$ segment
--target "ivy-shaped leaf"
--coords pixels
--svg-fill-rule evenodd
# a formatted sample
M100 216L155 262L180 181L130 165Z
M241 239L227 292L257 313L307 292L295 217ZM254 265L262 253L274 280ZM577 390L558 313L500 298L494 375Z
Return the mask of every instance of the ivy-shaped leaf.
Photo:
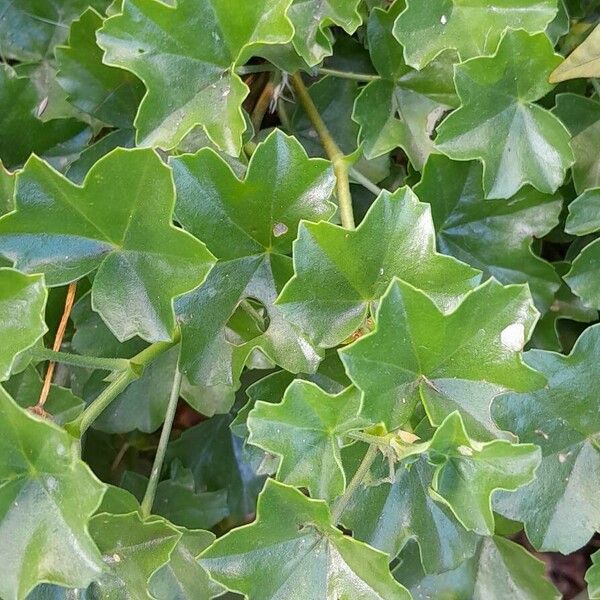
M567 58L561 65L554 70L550 76L550 82L555 83L576 78L595 78L600 77L600 26L596 26L590 34Z
M284 319L278 307L273 304L279 292L292 274L292 262L289 256L299 221L304 218L314 220L327 219L332 215L333 207L329 200L335 180L328 162L320 159L309 159L296 139L275 130L254 152L245 179L239 180L228 165L212 150L207 149L172 160L178 196L176 212L178 219L186 229L201 238L219 260L204 284L178 301L177 308L182 330L181 370L194 382L206 385L231 384L237 380L240 370L252 349L258 347L272 360L291 372L315 371L321 356L293 323ZM264 332L245 344L232 340L226 326L240 302L246 309L248 298L262 302L268 323Z
M600 483L600 419L597 408L597 381L600 374L600 325L595 325L585 330L568 356L539 350L531 350L525 354L526 362L545 375L549 381L545 388L523 395L504 395L494 400L493 415L499 426L516 434L522 442L536 443L542 450L542 462L533 482L510 496L499 498L494 508L502 514L523 522L529 539L536 548L543 550L556 550L567 554L584 545L594 532L600 528L600 498L596 492Z
M446 110L457 105L453 79L453 62L456 55L448 53L422 71L416 71L407 66L402 57L402 49L392 34L394 20L403 7L402 2L395 2L388 12L376 7L370 14L367 29L371 59L381 78L370 83L364 88L356 101L353 118L361 127L359 138L363 143L365 156L372 158L384 154L400 146L407 154L415 169L421 170L430 153L436 151L432 135L436 124Z
M369 311L384 293L391 280L396 276L424 289L443 307L448 308L456 304L460 297L478 283L479 272L450 257L442 256L435 251L435 233L428 205L419 202L414 194L406 187L391 193L384 191L373 204L357 229L350 231L333 224L301 222L297 239L294 243L294 276L288 283L277 300L277 305L287 318L307 332L314 343L327 347L339 344L361 326Z
M479 438L498 437L498 432L491 419L489 411L492 399L504 389L528 391L541 387L546 380L522 362L521 351L538 317L526 287L516 285L504 287L491 279L467 295L455 311L443 314L426 294L407 283L397 280L391 284L379 307L376 330L339 352L352 381L364 394L362 415L376 423L383 420L390 431L405 423L411 416L418 401L422 400L431 422L437 426L451 413L458 409L464 418L468 431Z
M94 118L114 127L131 128L139 104L143 95L143 84L127 71L107 66L102 63L103 52L96 44L96 31L102 26L103 18L92 9L88 9L80 18L72 23L67 46L58 46L55 52L59 69L58 78L60 84L68 94L68 99L73 105Z
M581 194L589 188L600 187L600 159L597 150L600 144L600 101L569 93L556 95L556 106L553 111L567 127L572 137L570 142L575 158L575 163L572 168L573 178L576 191Z
M560 279L551 265L536 255L531 248L534 238L541 238L552 230L558 224L563 202L558 195L548 196L530 188L523 189L507 201L503 200L486 200L482 185L483 170L481 164L474 162L456 162L442 156L431 156L426 166L421 180L414 190L421 200L429 202L432 207L432 215L437 235L437 245L439 250L482 270L485 277L492 276L503 284L528 283L536 306L543 312L549 308L560 285Z
M269 480L260 496L256 522L234 530L219 539L201 556L200 561L214 579L231 590L244 594L251 600L268 600L285 597L298 597L322 600L334 597L343 600L362 598L370 600L409 600L410 596L403 586L394 581L388 569L388 556L344 535L331 524L329 510L325 502L308 498L294 488Z
M352 387L336 395L328 394L313 383L297 380L288 387L280 404L258 401L248 416L249 442L282 458L277 474L279 480L298 487L306 487L313 498L320 498L330 501L344 492L346 482L340 456L341 439L346 433L361 426L362 422L358 416L361 406L361 396L359 391Z
M443 51L447 49L456 49L463 61L470 58L493 53L505 28L522 29L531 33L542 32L555 16L557 11L556 1L550 0L515 0L505 1L473 0L467 3L457 0L432 0L426 4L415 0L406 0L406 10L398 17L394 29L395 36L403 46L407 63L417 69L421 69Z
M102 573L103 565L100 554L87 530L88 521L100 503L105 487L77 456L74 440L63 430L50 423L39 420L17 405L4 390L0 387L0 453L3 457L0 467L0 596L6 600L22 600L38 583L45 582L71 587L86 587Z
M508 490L513 491L532 481L536 469L540 462L540 452L538 447L533 444L512 444L506 440L496 440L486 443L480 443L469 438L459 413L455 412L449 415L436 431L430 443L429 454L431 463L438 465L433 477L431 492L434 498L446 504L466 528L482 535L492 535L494 531L494 519L491 500L492 493L497 490Z
M103 557L107 570L92 585L92 596L97 600L155 600L148 590L148 582L151 576L169 561L172 552L182 536L181 532L163 519L153 517L145 521L141 519L138 512L117 515L104 513L95 516L90 522L90 532Z
M250 90L234 72L235 66L244 63L252 54L252 45L284 43L290 40L294 30L285 15L291 0L255 0L251 2L233 3L228 0L178 0L176 7L157 0L124 0L121 13L107 19L98 33L98 43L105 51L104 63L130 70L143 81L147 89L135 121L138 145L172 148L197 125L201 125L210 139L220 148L234 156L239 155L245 123L240 105Z
M176 228L171 221L175 193L170 171L152 150L130 150L117 149L96 163L81 187L74 185L38 158L33 156L16 178L16 211L0 218L0 252L15 262L15 267L26 272L44 272L48 285L55 286L74 281L97 269L92 290L92 304L118 339L125 340L137 334L148 341L170 340L175 328L173 298L194 288L203 281L214 259L204 246L191 235Z
M4 166L0 159L0 216L14 209L13 199L15 182L15 172L9 172Z
M529 35L525 32L508 30L503 37L495 56L474 58L455 67L455 82L462 106L440 124L436 141L438 149L451 158L461 160L480 159L484 166L484 189L488 198L510 198L525 184L530 184L542 192L553 193L564 180L566 169L573 163L573 153L569 145L570 136L565 127L555 116L533 102L550 92L552 87L547 81L548 74L561 61L545 34Z
M26 275L15 270L7 268L0 268L0 333L2 340L0 347L0 381L7 379L10 375L14 363L19 354L33 346L43 336L47 329L44 319L44 314L47 297L47 291L44 285L44 278L39 275Z
M55 119L45 123L36 116L39 110L38 95L32 80L27 77L18 77L13 67L4 64L0 66L0 159L6 167L13 168L24 163L32 152L54 161L59 166L65 166L60 163L62 154L81 150L89 138L90 133L85 123L72 119Z
M588 584L587 592L590 600L600 600L600 551L596 551L592 556L592 565L587 572L585 576L585 579Z

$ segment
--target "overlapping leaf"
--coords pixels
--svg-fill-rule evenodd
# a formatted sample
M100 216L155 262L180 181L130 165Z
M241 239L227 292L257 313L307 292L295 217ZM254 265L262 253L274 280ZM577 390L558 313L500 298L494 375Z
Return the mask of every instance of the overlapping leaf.
M503 284L528 283L536 306L543 312L550 306L560 285L560 279L551 265L534 254L531 247L534 238L540 238L557 226L563 203L558 195L550 196L529 188L524 189L508 200L485 200L482 184L482 166L475 162L456 162L442 156L431 156L428 162L421 180L414 190L421 200L429 202L432 207L432 215L437 235L437 243L439 250L482 270L485 276L493 276Z
M572 52L562 64L553 71L550 77L550 83L556 83L570 79L586 77L587 78L596 77L600 77L600 26L596 26L589 36Z
M525 355L527 363L545 375L549 381L546 387L527 394L502 396L494 401L493 416L499 426L517 434L521 442L530 442L539 445L542 451L542 462L532 483L513 494L499 499L495 506L500 513L524 522L528 537L536 548L544 550L558 550L566 554L582 546L600 526L600 501L596 491L600 482L600 421L597 408L597 383L600 361L600 326L596 325L585 330L569 356L533 349Z
M393 277L398 276L425 290L433 296L438 304L446 308L456 305L458 299L476 284L479 278L478 272L452 258L439 255L435 250L435 234L428 205L419 202L414 194L406 187L391 194L384 191L374 203L358 228L350 231L329 223L301 223L298 238L294 244L294 276L286 286L277 300L277 305L287 318L301 327L315 343L325 346L336 346L361 326L369 311L383 294Z
M100 503L105 487L76 455L74 442L67 433L52 424L38 420L16 404L4 390L0 388L0 452L3 457L0 473L0 596L6 600L21 600L39 583L46 582L72 587L85 587L102 574L103 566L100 554L87 530L88 521Z
M152 150L120 150L114 151L98 162L88 175L82 187L72 184L38 158L32 157L16 179L16 211L0 219L0 252L15 262L16 267L26 272L43 272L49 285L59 285L76 280L97 268L92 291L92 304L120 341L137 335L149 341L168 340L174 334L175 320L172 304L173 298L200 285L214 260L202 243L174 226L171 221L174 199L173 183L169 170Z
M277 404L258 401L248 416L249 442L281 457L281 461L277 474L278 480L300 487L306 487L313 498L320 498L331 501L345 490L345 477L341 463L340 450L342 437L351 430L359 428L362 422L358 416L361 406L360 392L352 387L336 395L330 395L314 384L297 380L288 387L281 403Z
M233 3L228 0L178 0L177 5L169 5L158 0L125 0L120 14L110 17L98 33L98 42L105 51L104 63L130 70L143 81L147 89L135 121L138 145L172 148L196 125L201 125L211 140L220 148L235 156L239 154L245 123L240 105L248 93L248 88L234 71L234 67L245 62L252 52L252 45L284 43L290 40L294 30L285 15L291 0L256 0L252 2Z
M404 47L406 60L409 65L421 69L445 49L456 49L463 61L470 58L493 53L505 28L522 29L530 33L543 32L558 10L554 0L515 0L490 2L486 0L473 0L467 3L457 0L434 0L425 4L416 0L407 0L406 10L397 18L393 33Z
M360 597L371 600L408 600L410 596L404 587L394 581L388 569L388 556L344 535L331 524L328 507L323 501L311 500L294 488L269 480L260 496L256 521L250 525L234 530L218 540L201 556L201 564L207 568L211 576L229 589L245 594L251 600L268 600L278 598L310 598L316 600L334 597L344 600Z
M566 169L573 163L573 154L569 144L569 135L564 125L553 115L533 102L550 92L552 87L547 81L548 74L562 59L554 53L551 43L545 34L529 35L525 32L509 30L503 37L495 56L474 58L457 66L455 72L455 82L462 106L445 119L438 129L437 146L443 153L454 159L463 160L480 159L484 166L484 189L488 198L510 198L525 184L530 184L542 192L553 193L564 180ZM523 56L529 56L528 61L521 61Z
M498 433L489 414L491 400L504 389L533 390L544 385L544 378L522 362L521 351L536 321L537 313L524 286L502 286L491 279L468 294L455 310L447 314L441 313L429 297L409 284L401 281L394 281L379 305L376 330L339 352L351 379L364 393L363 415L375 423L382 421L392 430L409 420L418 401L422 400L432 424L439 425L446 416L459 409L470 433L482 438L496 437Z
M588 584L588 590L587 590L590 600L598 600L600 597L600 554L598 551L592 555L593 564L587 572L585 576L586 581Z
M181 369L193 382L211 385L234 383L250 351L257 346L276 363L293 372L314 371L320 359L319 353L293 323L284 319L274 302L279 292L292 274L292 261L288 256L300 220L304 218L312 220L326 219L332 215L333 205L328 201L334 184L333 174L328 163L320 159L309 159L297 141L277 131L260 144L251 159L246 177L240 181L225 162L209 149L172 160L178 194L177 217L184 227L203 240L219 261L203 285L177 302L177 309L182 329ZM246 343L232 339L227 330L228 321L240 303L248 310L248 299L258 300L265 309L258 317L267 319L264 331Z

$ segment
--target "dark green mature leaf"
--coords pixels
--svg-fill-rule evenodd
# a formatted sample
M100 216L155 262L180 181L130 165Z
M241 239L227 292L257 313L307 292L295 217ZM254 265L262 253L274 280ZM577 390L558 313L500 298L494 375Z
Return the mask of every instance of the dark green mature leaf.
M506 440L496 440L483 444L468 438L460 413L456 412L449 415L436 431L430 443L429 453L431 462L437 465L433 478L431 490L433 498L446 504L465 527L482 535L492 535L494 531L494 519L491 500L492 493L497 490L508 490L513 491L532 481L536 469L540 463L540 452L538 447L533 444L512 444Z
M523 189L509 200L486 200L482 185L483 168L478 162L455 162L443 156L432 156L428 161L421 180L414 190L421 200L429 202L432 207L432 215L437 235L438 249L483 271L485 277L492 276L503 284L528 283L536 305L542 313L549 308L560 285L560 279L551 265L534 254L531 247L534 238L540 238L548 233L558 224L563 202L558 195L548 196L530 188Z
M124 0L122 13L108 18L98 34L98 42L105 51L104 63L133 71L144 83L147 90L135 121L138 145L172 148L197 125L201 125L209 137L218 147L235 156L239 153L246 125L240 105L248 93L248 88L234 72L234 67L245 62L252 54L252 45L284 43L290 40L294 30L284 13L292 0L256 0L252 2L233 3L228 0L178 0L175 7L156 0Z
M398 17L393 33L403 46L407 63L419 70L446 49L456 49L463 61L470 58L493 53L497 46L502 34L506 28L521 29L531 33L542 32L554 17L557 11L556 1L552 0L515 0L490 2L486 0L476 0L466 3L456 0L433 0L425 4L416 0L407 0L407 9Z
M414 194L406 187L392 194L384 191L374 203L358 228L352 232L331 223L301 223L298 238L294 244L294 262L295 274L279 296L277 304L286 317L306 331L314 342L326 347L336 346L360 327L374 303L378 301L393 278L398 276L424 289L435 298L436 302L447 308L456 304L459 298L475 285L479 278L478 272L452 258L439 255L435 250L435 235L428 205L419 202Z
M109 2L109 0L0 0L0 56L4 62L8 59L15 59L21 61L36 61L52 57L54 47L64 41L67 35L70 22L81 14L89 5L102 12Z
M567 127L572 137L570 144L575 156L575 163L572 168L574 185L578 193L584 193L586 189L600 186L600 159L597 150L600 144L600 102L589 98L568 93L569 94L559 94L556 99L556 106L553 111Z
M278 480L300 487L306 487L313 498L320 498L330 501L344 492L346 481L341 462L340 451L342 437L353 429L358 429L364 421L358 417L361 406L361 393L355 388L351 387L336 395L329 394L311 382L296 380L287 389L281 403L277 404L258 401L248 416L247 426L250 433L248 442L282 458L277 473Z
M246 594L250 600L268 600L278 598L322 600L334 597L340 600L352 600L360 597L366 600L408 600L410 596L404 587L393 581L388 569L388 556L344 535L331 524L329 509L323 501L311 500L294 488L269 480L260 496L256 522L232 531L215 542L201 557L201 564L207 568L213 578L231 590Z
M528 537L536 548L544 550L558 550L566 554L582 546L600 526L600 500L596 492L600 483L600 421L597 408L597 381L600 368L600 325L595 325L583 332L569 356L534 349L525 354L527 363L548 377L546 388L523 395L504 395L496 399L493 406L493 416L499 426L516 433L521 441L535 443L541 447L543 457L534 482L514 494L498 499L494 509L504 515L524 522Z
M382 78L368 84L357 99L353 117L360 126L360 138L363 142L365 155L370 158L383 154L399 146L404 149L414 167L421 170L429 154L436 151L432 136L436 124L446 110L458 104L454 89L453 72L454 53L448 53L422 71L416 71L407 66L402 57L402 49L392 34L392 28L396 17L403 7L402 2L397 2L387 11L377 8L370 13L367 29L370 53L373 64Z
M416 550L402 555L400 564L394 571L394 576L408 587L414 600L488 600L495 598L513 598L521 600L558 600L561 596L557 589L544 577L544 564L525 550L522 546L501 537L482 537L474 556L455 569L436 575L426 575L419 564L419 558Z
M87 530L87 522L100 503L105 487L78 457L74 440L63 430L50 423L39 420L17 405L4 390L0 388L0 453L3 458L0 467L0 596L5 600L21 600L39 583L45 582L74 587L85 587L100 575L103 567L101 557Z
M538 317L525 286L502 286L491 279L467 295L454 312L441 313L431 299L421 291L402 281L392 282L378 309L376 330L339 352L353 383L364 392L364 404L362 414L373 422L383 421L391 431L409 420L418 401L422 400L431 422L437 426L451 413L458 409L464 418L468 431L479 438L497 437L498 432L491 419L489 410L492 399L504 389L530 391L541 387L546 380L522 362L521 351Z
M588 590L587 590L590 600L596 600L600 599L600 551L596 551L592 556L592 565L585 575L586 582L588 583Z
M2 340L0 347L0 381L7 379L19 354L35 345L42 337L47 330L44 320L44 314L47 297L47 291L44 285L44 278L39 275L26 275L10 268L0 268L0 333Z
M3 63L0 67L0 159L6 167L13 168L25 162L31 153L35 153L51 160L59 167L64 166L61 156L81 150L89 138L90 133L85 123L72 119L55 119L44 123L36 116L39 110L38 94L32 81L26 77L18 77L14 69Z
M143 84L127 71L107 66L102 63L103 52L96 44L96 32L103 23L102 17L92 9L88 9L80 18L72 23L68 42L69 46L59 46L56 50L56 56L59 69L58 79L60 84L69 94L68 99L76 107L93 117L111 126L131 128L139 104L143 94Z
M137 335L149 341L170 340L176 327L172 305L173 298L194 288L203 281L212 263L212 257L203 244L189 234L178 229L170 222L175 198L171 172L153 151L117 149L99 161L89 173L82 188L73 184L36 157L32 157L17 178L15 197L17 211L0 219L0 252L15 262L16 267L27 272L44 272L48 284L54 286L74 281L98 268L92 290L92 304L118 339L124 340Z
M330 218L334 206L328 201L334 185L334 177L328 162L320 159L309 159L298 142L276 130L254 152L245 178L240 181L226 163L212 150L207 149L172 160L178 196L176 215L184 227L203 240L219 261L203 285L177 302L177 310L182 329L181 369L194 382L206 385L231 384L235 382L243 365L252 349L259 348L276 363L293 372L315 370L321 358L319 353L293 323L284 319L278 307L273 304L280 290L292 274L291 260L288 256L300 219L316 220ZM248 299L258 300L263 305L268 324L264 332L244 344L232 339L227 330L228 321L238 306Z
M563 63L552 72L549 79L551 83L556 83L567 80L577 78L595 78L600 77L600 26L596 26L592 32L567 58Z
M451 158L461 160L480 159L484 166L484 188L488 198L510 198L525 184L530 184L542 192L553 193L564 180L566 169L573 163L573 153L569 145L569 133L556 117L533 102L551 91L552 87L547 81L548 74L561 61L545 34L529 35L525 32L508 30L504 35L495 56L475 58L457 66L455 70L455 82L462 106L448 117L439 127L436 141L438 149Z
M133 513L116 515L104 513L95 516L90 522L90 532L101 553L107 569L92 585L92 594L95 600L154 600L148 589L148 582L151 576L169 561L172 552L182 536L181 532L163 519L154 517L143 522L138 513Z
M428 463L426 456L420 456L413 464L400 463L396 468L393 484L388 481L375 485L366 486L353 495L347 509L342 516L342 521L353 533L355 537L392 556L396 556L412 538L419 546L420 559L426 572L436 573L453 569L472 556L477 548L478 536L466 530L455 518L446 506L433 500L429 492L435 468ZM344 462L354 454L359 461L364 455L364 444L356 444L343 451ZM382 460L374 468L374 476L385 478L388 474L388 464Z
M569 212L565 226L565 232L581 236L596 232L600 230L600 187L592 189L588 189L571 203L568 208Z

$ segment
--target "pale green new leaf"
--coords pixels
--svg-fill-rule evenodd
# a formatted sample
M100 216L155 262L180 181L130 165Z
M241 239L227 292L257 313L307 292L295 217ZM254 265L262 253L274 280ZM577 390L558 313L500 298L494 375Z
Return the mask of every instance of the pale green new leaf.
M534 102L551 91L552 87L547 81L548 74L561 61L545 34L529 35L525 32L508 30L505 34L494 56L474 58L455 67L456 88L462 103L461 107L444 120L438 129L437 148L451 158L459 160L479 159L484 164L484 189L488 198L510 198L525 184L530 184L542 192L553 193L563 182L567 168L573 163L573 153L569 145L570 136L566 128L556 117Z
M7 379L18 355L33 346L44 334L47 330L44 317L47 295L43 277L39 275L26 275L10 268L0 268L0 335L2 339L0 346L0 381Z
M529 539L535 547L543 551L552 550L567 554L583 546L596 530L600 529L600 499L597 493L600 482L600 418L598 414L597 383L600 372L600 324L585 329L569 356L534 349L525 354L526 362L548 377L547 387L527 394L501 396L494 401L493 416L499 426L517 434L522 442L536 443L542 450L542 462L532 483L513 494L498 499L494 508L502 514L523 522Z
M455 412L449 415L436 431L430 443L429 454L431 462L437 466L430 491L435 499L445 503L466 528L482 535L492 535L494 531L494 520L491 498L495 490L508 490L513 491L532 481L541 458L539 448L533 444L512 444L506 440L496 440L486 443L480 443L469 438L459 413Z
M280 404L258 401L248 416L247 426L250 434L248 442L282 458L276 477L284 483L307 488L313 498L320 498L330 501L344 492L346 480L341 462L340 451L343 436L351 430L360 428L362 421L358 416L361 406L361 394L353 386L336 395L329 394L311 382L296 380L287 389Z
M479 438L497 437L499 433L492 421L489 412L492 399L505 389L528 391L541 387L546 380L522 362L521 351L537 319L537 314L526 287L517 285L504 287L491 279L467 295L455 311L443 314L427 295L406 282L396 280L390 286L379 307L376 330L339 352L353 383L364 393L362 414L374 423L382 421L392 430L405 423L411 416L418 401L422 400L431 422L437 426L452 412L459 409L469 432Z
M235 156L239 153L246 126L240 105L250 90L234 71L236 65L243 64L252 54L252 45L285 43L290 40L294 30L285 14L292 0L254 0L250 2L232 2L228 0L179 0L174 6L155 0L124 0L122 12L107 19L98 33L98 43L105 51L104 63L130 70L143 81L147 89L135 121L138 145L172 148L197 125L202 126L208 136L218 147Z
M292 262L289 255L300 219L318 220L330 218L335 208L329 200L334 184L334 177L329 163L321 159L309 159L297 140L276 130L254 152L244 180L238 179L228 165L212 150L203 149L194 155L186 155L172 160L178 196L176 212L179 222L189 231L204 241L219 261L203 285L177 302L177 311L182 330L181 370L195 383L207 385L234 384L251 350L258 347L274 362L293 372L314 372L321 356L294 323L284 319L274 300L292 274ZM262 332L245 343L228 332L228 322L240 304L247 310L249 298L263 304L258 315Z
M88 521L100 503L105 487L78 457L75 441L63 430L48 422L39 420L17 405L4 390L0 388L0 453L2 457L0 468L0 596L5 600L21 600L39 583L45 582L71 587L86 587L101 575L103 565L100 554L87 530Z
M600 26L596 26L590 34L566 59L563 63L552 72L549 79L552 84L571 79L580 78L595 78L600 77Z
M274 600L280 598L291 600L328 600L332 598L343 600L409 600L410 596L404 587L394 581L388 569L388 556L346 536L332 524L329 510L324 501L310 499L294 488L269 480L259 498L256 520L252 524L233 530L215 542L201 557L201 563L214 579L229 589L246 595L249 600Z
M552 266L534 253L531 248L534 238L541 238L558 225L563 200L557 195L549 196L527 187L508 200L485 200L482 184L482 165L476 162L456 162L442 156L431 156L426 166L421 180L414 190L421 200L431 203L433 219L437 235L437 245L439 250L482 270L485 277L493 276L503 284L528 283L537 308L543 313L549 308L560 285L560 279Z
M421 69L444 50L449 49L457 50L462 60L493 53L497 46L502 34L506 28L521 29L531 33L543 32L557 12L556 0L473 0L466 2L459 0L430 0L426 3L415 0L407 0L407 8L397 19L394 29L394 35L403 46L407 63L417 69Z
M479 272L452 258L440 255L435 250L435 233L428 205L419 202L414 194L407 188L401 188L393 194L384 191L373 204L357 229L350 231L333 224L301 222L297 239L294 243L294 276L286 286L277 300L277 305L284 315L308 334L314 343L327 347L336 346L360 327L374 305L384 293L392 279L396 276L424 289L444 308L454 307L461 297L479 281Z
M15 267L26 272L45 273L47 284L54 286L74 281L97 269L92 289L92 304L118 339L124 340L137 335L149 341L170 340L175 330L173 299L201 284L213 262L213 257L197 239L174 226L171 221L175 198L171 172L153 151L116 149L95 164L81 187L76 186L35 156L18 175L15 194L17 211L0 218L0 253L15 262Z

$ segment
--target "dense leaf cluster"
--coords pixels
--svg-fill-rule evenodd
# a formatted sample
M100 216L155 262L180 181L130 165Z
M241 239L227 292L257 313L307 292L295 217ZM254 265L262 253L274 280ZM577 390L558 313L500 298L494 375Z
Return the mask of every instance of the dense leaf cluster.
M513 540L526 538L536 551L574 552L600 530L600 108L600 5L594 0L87 0L0 0L0 563L0 600L206 600L218 596L256 600L559 599L539 560ZM587 573L589 599L600 599L600 555Z

